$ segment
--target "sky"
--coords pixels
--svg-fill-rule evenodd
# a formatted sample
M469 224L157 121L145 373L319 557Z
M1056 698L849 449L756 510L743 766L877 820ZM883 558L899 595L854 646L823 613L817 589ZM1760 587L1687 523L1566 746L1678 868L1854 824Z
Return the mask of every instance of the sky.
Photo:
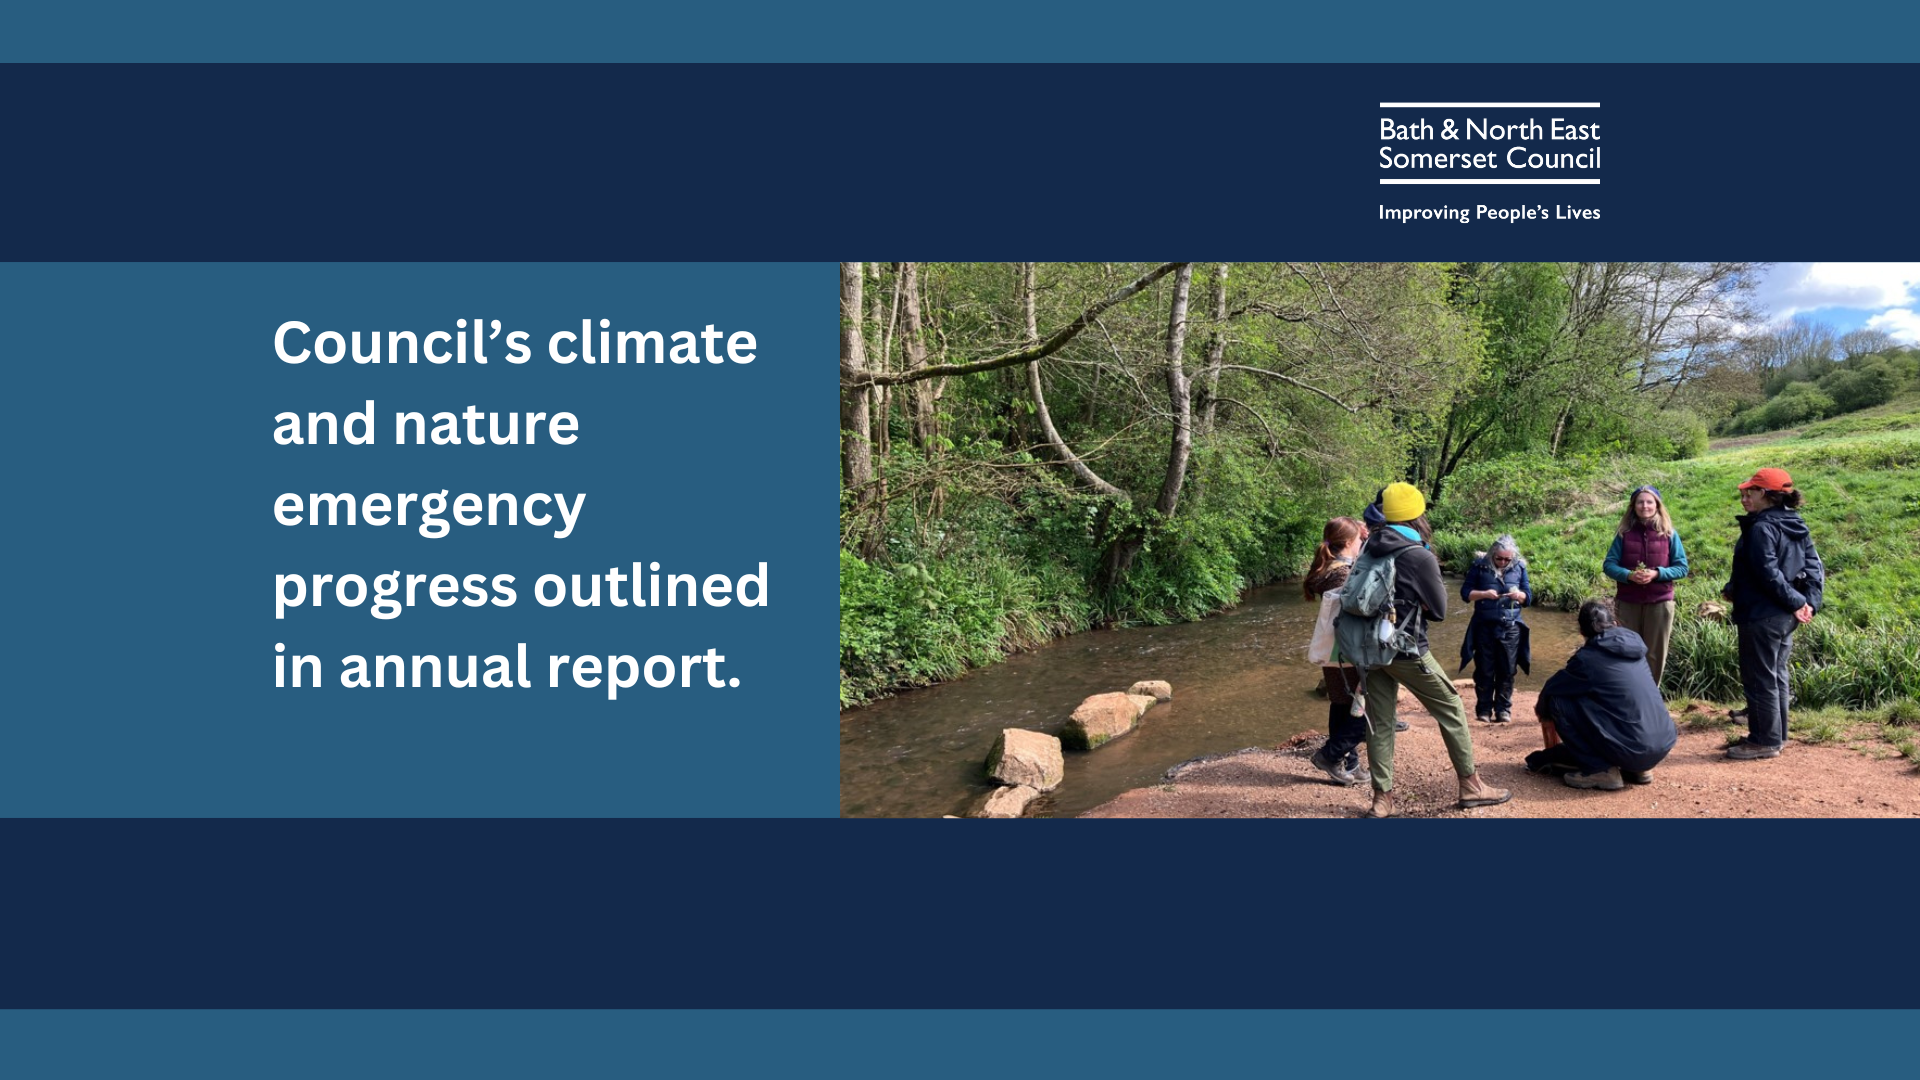
M1863 327L1885 331L1904 344L1920 344L1920 263L1775 263L1757 288L1757 300L1770 315L1769 323L1776 326L1798 316L1833 327L1839 333Z

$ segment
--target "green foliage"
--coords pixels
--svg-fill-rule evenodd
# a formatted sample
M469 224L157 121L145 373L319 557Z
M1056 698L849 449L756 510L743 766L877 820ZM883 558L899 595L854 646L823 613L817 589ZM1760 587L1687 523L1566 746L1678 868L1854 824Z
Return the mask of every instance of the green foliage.
M1780 395L1793 385L1817 383L1837 370L1840 364L1826 356L1801 356L1773 370L1766 378L1764 384L1766 394L1770 398Z
M1912 700L1920 694L1920 626L1908 621L1874 620L1863 628L1818 619L1797 631L1790 666L1790 683L1796 707L1866 709L1887 706L1901 717L1920 716ZM1737 628L1723 624L1684 616L1676 622L1663 679L1666 692L1726 701L1739 700L1743 694L1739 677Z
M1653 413L1642 422L1642 451L1648 456L1661 460L1678 460L1696 457L1706 452L1709 444L1709 428L1705 420L1688 409L1665 409Z
M1762 464L1790 468L1810 498L1806 515L1831 572L1827 609L1801 639L1795 675L1819 699L1882 702L1920 698L1898 656L1920 618L1920 399L1896 393L1920 368L1910 350L1821 365L1814 348L1772 399L1734 419L1756 431L1801 425L1847 407L1857 411L1755 449L1709 452L1702 417L1758 392L1757 368L1741 368L1747 382L1693 395L1637 392L1646 367L1663 356L1636 333L1632 313L1598 301L1592 265L1514 264L1242 264L1229 272L1226 324L1214 323L1211 266L1194 272L1184 370L1193 386L1193 452L1170 520L1151 509L1167 473L1171 426L1164 383L1170 277L1112 309L1041 368L1050 415L1064 440L1124 497L1094 496L1048 452L1024 368L1001 369L895 389L874 416L875 486L842 499L842 705L953 676L1013 651L1099 623L1190 620L1235 604L1247 588L1302 572L1327 517L1358 512L1379 485L1408 476L1429 490L1440 557L1455 572L1500 532L1516 533L1541 600L1566 607L1614 590L1599 568L1631 486L1659 484L1685 540L1695 573L1679 585L1683 618L1670 667L1704 698L1738 697L1730 635L1688 615L1724 581L1734 530L1734 485ZM926 357L934 362L992 355L1027 341L1017 265L922 264ZM1133 264L1045 264L1036 269L1035 320L1044 335L1142 272ZM867 289L876 313L863 321L875 369L902 370L897 265L880 264ZM1113 553L1139 543L1127 572L1112 580Z
M1157 532L1117 590L1106 598L1106 615L1111 619L1153 624L1195 619L1233 606L1249 586L1303 571L1324 523L1291 517L1272 504L1215 503L1212 509L1180 517Z
M1444 521L1450 529L1501 531L1521 522L1574 509L1591 509L1622 495L1627 488L1618 478L1620 460L1580 456L1555 459L1543 452L1517 454L1464 467L1453 474L1445 491L1445 518L1435 517L1436 528Z
M1835 411L1835 400L1819 387L1806 383L1792 383L1758 410L1759 416L1758 426L1751 429L1762 431L1794 426L1824 417Z
M1885 722L1898 726L1909 727L1920 726L1920 701L1912 698L1902 698L1888 704L1884 711Z
M1026 572L1007 557L982 550L959 559L876 567L843 550L841 556L841 706L855 705L896 687L921 685L957 676L969 668L995 662L1006 652L1032 646L1056 634L1085 629L1089 610L1073 596L1071 579Z
M1878 358L1870 358L1858 365L1832 374L1820 380L1819 387L1832 397L1835 412L1851 412L1885 403L1893 397L1900 387L1903 380L1890 363Z
M1727 624L1681 616L1676 619L1662 678L1663 692L1720 701L1742 700L1744 693L1739 675L1736 629Z
M1898 397L1920 374L1920 358L1909 352L1863 355L1840 363L1825 359L1801 359L1770 374L1765 383L1769 399L1728 418L1721 426L1722 433L1733 435L1752 434L1805 424L1823 417L1854 413L1893 403L1899 405ZM1816 425L1822 435L1891 430L1914 425L1872 415L1856 423L1846 419Z
M1692 573L1677 586L1683 612L1715 599L1727 576L1739 513L1736 486L1763 465L1792 471L1808 501L1803 511L1830 574L1821 621L1863 627L1875 617L1920 621L1920 593L1911 584L1920 578L1920 428L1882 434L1822 439L1800 436L1757 446L1711 452L1693 460L1661 464L1633 458L1563 461L1526 457L1474 466L1458 474L1434 512L1436 549L1450 570L1463 571L1468 557L1504 531L1516 535L1541 602L1570 608L1589 595L1612 596L1615 587L1600 570L1625 506L1625 493L1643 482L1658 486L1688 552Z

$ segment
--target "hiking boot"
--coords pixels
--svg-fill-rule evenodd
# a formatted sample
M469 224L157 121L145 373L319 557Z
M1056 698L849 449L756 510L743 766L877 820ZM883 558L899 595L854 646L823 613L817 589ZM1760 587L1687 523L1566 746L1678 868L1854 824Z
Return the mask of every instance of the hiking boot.
M1498 723L1510 723L1512 719L1510 711L1500 710L1494 716L1493 722Z
M1404 732L1410 730L1410 724L1402 720L1396 720L1394 728L1395 732Z
M1749 708L1744 706L1737 709L1729 710L1728 717L1731 720L1746 720L1749 714Z
M1502 804L1511 798L1511 790L1494 788L1482 782L1476 782L1471 788L1465 781L1475 778L1462 778L1458 808L1465 810Z
M1782 747L1777 745L1765 745L1743 740L1728 748L1726 756L1731 760L1754 760L1779 757Z
M1613 791L1621 790L1625 786L1620 769L1612 768L1604 772L1594 773L1585 773L1569 772L1563 776L1563 781L1567 786L1578 789Z
M1326 773L1334 782L1343 786L1351 786L1359 781L1355 773L1347 769L1340 764L1324 757L1324 747L1312 754L1309 759L1310 764Z
M1646 785L1653 783L1652 770L1638 771L1622 770L1622 778L1628 783L1639 785Z

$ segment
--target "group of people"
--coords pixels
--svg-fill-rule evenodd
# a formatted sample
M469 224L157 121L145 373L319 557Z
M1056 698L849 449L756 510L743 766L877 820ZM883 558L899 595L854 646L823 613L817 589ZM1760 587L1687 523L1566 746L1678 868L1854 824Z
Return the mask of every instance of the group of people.
M1361 517L1329 520L1303 589L1322 604L1309 657L1321 665L1329 700L1329 739L1310 761L1341 785L1361 782L1358 746L1366 743L1374 818L1393 815L1394 734L1408 726L1397 718L1398 689L1404 685L1435 719L1458 781L1462 809L1505 803L1512 792L1486 785L1477 774L1463 699L1429 649L1427 623L1446 619L1447 599L1422 493L1407 483L1384 487ZM1583 644L1543 686L1535 709L1545 745L1525 761L1531 772L1560 775L1571 788L1610 790L1645 782L1678 740L1659 688L1675 619L1675 582L1689 575L1687 554L1657 488L1643 485L1632 492L1602 567L1617 588L1614 599L1587 599L1577 614ZM1742 507L1730 578L1722 590L1736 628L1749 734L1726 752L1736 762L1777 757L1786 740L1790 638L1821 606L1825 572L1799 511L1804 499L1785 470L1766 467L1738 487ZM1458 594L1473 607L1461 649L1461 669L1473 664L1476 720L1510 723L1515 673L1531 671L1529 631L1522 613L1535 599L1525 562L1512 535L1502 535L1471 564Z

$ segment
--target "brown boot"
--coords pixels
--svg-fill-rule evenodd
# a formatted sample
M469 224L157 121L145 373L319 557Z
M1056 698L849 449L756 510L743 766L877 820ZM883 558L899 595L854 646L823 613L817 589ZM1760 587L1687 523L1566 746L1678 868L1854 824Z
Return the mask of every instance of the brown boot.
M1508 801L1511 797L1511 791L1504 789L1497 789L1483 783L1476 774L1460 778L1460 792L1459 809L1469 809L1497 805Z
M1392 793L1375 791L1371 808L1367 816L1376 819L1390 818L1394 813L1394 802Z

